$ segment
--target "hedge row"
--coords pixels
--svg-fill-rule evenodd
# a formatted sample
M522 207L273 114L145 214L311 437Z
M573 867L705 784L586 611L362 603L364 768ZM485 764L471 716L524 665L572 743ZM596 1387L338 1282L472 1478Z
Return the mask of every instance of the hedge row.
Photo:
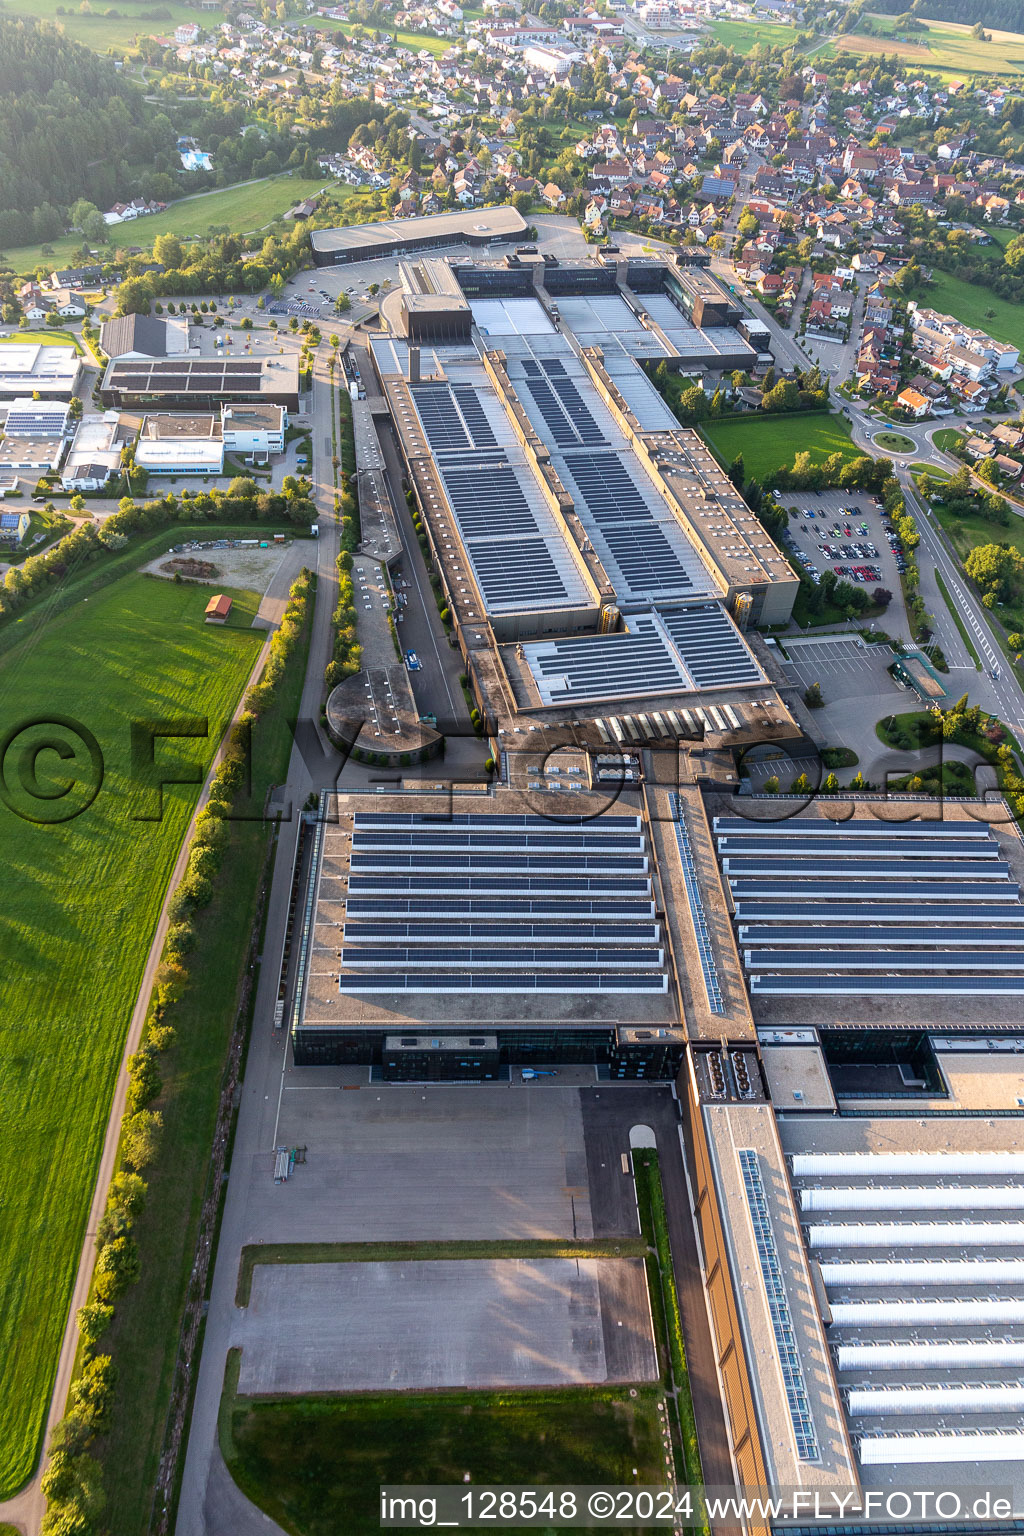
M139 1278L142 1263L133 1231L148 1189L140 1173L157 1159L163 1118L152 1106L163 1089L159 1058L174 1042L174 1030L163 1021L167 1006L181 997L189 983L187 958L196 941L195 916L210 901L228 831L226 819L243 781L248 731L271 702L289 656L300 641L315 590L315 578L304 568L291 589L281 624L271 639L268 657L259 681L248 690L238 725L233 729L226 754L212 779L208 801L196 817L186 870L168 905L170 924L154 989L150 1022L143 1042L127 1063L129 1083L119 1145L120 1168L111 1182L105 1212L97 1232L97 1253L91 1299L76 1315L81 1344L80 1368L70 1391L65 1413L52 1432L49 1461L40 1483L48 1504L40 1536L96 1536L104 1503L99 1463L89 1452L94 1440L108 1428L117 1372L110 1357L96 1352L97 1344L113 1320L116 1300Z
M338 578L338 599L332 620L334 634L332 656L325 670L325 683L329 689L358 672L362 663L362 648L357 639L357 617L354 602L354 587L351 576L353 561L352 553L343 547L338 556L336 563Z
M0 586L0 619L15 613L42 590L74 573L77 568L98 556L123 549L133 538L179 522L191 524L288 521L298 526L316 522L316 508L305 492L308 482L293 481L294 490L277 493L260 492L254 480L240 476L224 491L183 493L180 498L171 494L140 504L130 497L122 498L118 510L101 525L86 523L71 531L50 549L8 569Z

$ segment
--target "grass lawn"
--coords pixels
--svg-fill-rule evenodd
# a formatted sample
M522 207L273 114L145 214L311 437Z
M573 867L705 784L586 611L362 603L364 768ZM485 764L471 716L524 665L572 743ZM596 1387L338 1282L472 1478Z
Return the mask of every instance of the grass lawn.
M414 33L400 30L396 32L389 26L380 30L395 38L399 45L417 52L424 49L436 57L440 57L455 45L456 40L437 37L430 34ZM371 37L375 29L362 27L357 24L342 22L330 17L318 16L317 21L318 30L338 30L344 32L346 36L361 35Z
M794 44L798 30L790 25L749 21L716 20L709 25L708 34L711 39L744 55L748 54L761 44L786 48Z
M119 18L109 18L102 13L108 8L100 2L95 4L91 15L81 15L77 5L65 4L65 16L57 17L58 0L5 0L4 13L28 16L53 22L71 38L100 53L114 52L118 57L133 46L139 36L172 36L176 25L198 20L201 26L212 27L219 18L198 17L195 10L174 0L160 0L160 19L151 19L148 11L129 0L128 7L115 7L120 13Z
M261 874L268 850L268 830L260 821L234 821L210 907L206 908L197 946L188 959L193 984L166 1017L176 1030L176 1046L161 1060L165 1088L158 1104L165 1120L160 1161L145 1174L149 1185L146 1207L135 1231L142 1258L142 1278L118 1302L115 1323L102 1342L115 1358L119 1374L110 1431L100 1444L108 1502L105 1518L118 1536L147 1536L177 1354L181 1315L190 1276L228 1041L238 1005L239 985L255 916ZM292 741L289 723L297 711L308 653L308 640L290 656L273 708L261 719L253 737L253 800L260 805L269 784L284 782Z
M1011 513L1007 526L995 524L980 516L957 517L951 514L941 505L931 507L933 513L951 540L961 560L975 547L989 543L1013 545L1024 556L1024 519ZM1008 632L1024 632L1024 598L1011 605L997 604L992 614ZM993 631L1011 660L1013 655L1006 648L999 624L993 624Z
M701 431L727 467L738 454L742 453L746 478L768 485L775 470L791 463L798 452L808 451L816 461L823 461L836 451L851 459L860 455L851 440L849 426L844 417L836 414L810 414L792 416L780 415L739 417L734 420L702 423Z
M0 1074L0 1201L5 1219L0 1288L0 1495L10 1495L26 1480L35 1463L114 1080L147 946L199 786L165 788L162 821L132 821L129 721L205 715L210 721L209 739L160 745L157 761L206 766L263 641L260 632L203 624L208 589L131 574L90 590L65 609L46 600L3 636L7 643L0 696L7 723L65 715L91 730L104 756L104 779L95 800L75 818L58 825L38 825L0 805L0 826L7 855L0 902L8 977ZM55 789L64 766L48 751L38 761L43 784ZM235 592L238 609L255 613L257 595Z
M915 446L913 440L898 432L880 432L873 437L873 444L885 452L905 454L913 451Z
M73 332L56 329L43 331L39 330L19 330L8 336L0 337L0 345L20 345L33 344L55 346L72 346L80 355L83 350L79 338Z
M942 428L935 431L932 435L932 440L936 448L943 452L952 453L958 445L965 440L966 435L957 428Z
M633 1399L625 1387L529 1392L475 1392L369 1395L260 1401L235 1395L238 1361L230 1358L220 1416L220 1445L233 1476L249 1498L294 1536L370 1536L380 1530L379 1489L382 1484L460 1484L468 1472L474 1485L662 1482L664 1466L657 1405L662 1388L641 1386Z
M329 182L285 173L279 176L234 185L208 193L203 193L172 203L164 213L150 215L113 229L114 246L124 241L147 248L159 234L173 234L183 238L207 235L211 229L226 227L236 233L249 233L271 222L296 203L330 186ZM55 268L81 248L81 237L76 235L48 242L53 254L44 256L41 244L6 250L5 259L19 272L30 272L41 262ZM332 195L337 196L340 190L332 187Z
M1020 307L1010 301L1000 298L988 288L967 282L948 273L933 268L933 280L923 291L921 301L932 309L949 314L966 324L980 328L997 340L1016 345L1020 344L1022 328Z

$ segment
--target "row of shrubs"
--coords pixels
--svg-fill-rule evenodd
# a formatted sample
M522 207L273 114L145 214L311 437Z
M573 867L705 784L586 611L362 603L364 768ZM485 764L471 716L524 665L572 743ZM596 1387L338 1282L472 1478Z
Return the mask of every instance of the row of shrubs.
M175 1032L164 1017L169 1006L181 998L189 983L188 956L195 944L198 913L210 902L228 833L227 819L244 779L248 736L256 719L269 708L289 657L301 639L315 591L315 578L304 568L292 587L281 625L272 637L268 657L259 681L247 691L241 718L233 730L226 753L211 782L209 798L196 819L185 872L168 905L170 924L154 989L150 1020L143 1043L127 1062L129 1081L119 1147L119 1170L111 1181L106 1207L97 1232L97 1252L91 1299L76 1315L81 1347L78 1373L72 1385L64 1415L51 1434L49 1462L40 1483L48 1505L41 1536L95 1536L104 1501L99 1462L89 1452L96 1438L108 1428L118 1372L110 1355L99 1353L96 1347L113 1320L117 1299L139 1278L142 1263L133 1231L145 1202L147 1186L140 1174L158 1157L163 1122L160 1111L151 1107L162 1091L161 1055L173 1045Z
M253 479L240 477L232 481L227 490L165 496L139 504L131 497L122 498L118 510L101 525L83 523L45 552L8 568L0 588L0 619L19 611L26 603L49 586L62 581L86 563L123 548L134 538L176 523L235 523L284 521L307 526L316 520L316 508L303 489L307 482L297 481L293 493L261 492Z
M330 690L360 670L362 659L362 648L357 639L357 619L354 601L354 587L351 575L353 561L352 552L343 548L339 553L336 563L338 579L338 598L332 621L334 638L331 658L325 670L325 683Z

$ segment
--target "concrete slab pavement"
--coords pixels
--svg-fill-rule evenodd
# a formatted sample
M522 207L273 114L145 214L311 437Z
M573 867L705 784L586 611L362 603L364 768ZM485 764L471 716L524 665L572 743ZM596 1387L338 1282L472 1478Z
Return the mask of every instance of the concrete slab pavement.
M548 1386L657 1379L657 1368L642 1259L503 1258L490 1260L446 1260L256 1266L249 1306L238 1313L232 1338L242 1349L239 1391L250 1394ZM614 1350L606 1354L602 1314L602 1294L615 1313L608 1321Z

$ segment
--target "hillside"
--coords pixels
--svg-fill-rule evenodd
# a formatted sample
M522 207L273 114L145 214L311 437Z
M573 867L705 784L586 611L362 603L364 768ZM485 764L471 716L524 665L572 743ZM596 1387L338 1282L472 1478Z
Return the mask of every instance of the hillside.
M60 236L66 223L61 213L83 198L103 209L116 199L139 194L165 199L177 193L175 135L170 120L147 104L138 89L120 77L113 64L47 26L0 14L0 248Z

